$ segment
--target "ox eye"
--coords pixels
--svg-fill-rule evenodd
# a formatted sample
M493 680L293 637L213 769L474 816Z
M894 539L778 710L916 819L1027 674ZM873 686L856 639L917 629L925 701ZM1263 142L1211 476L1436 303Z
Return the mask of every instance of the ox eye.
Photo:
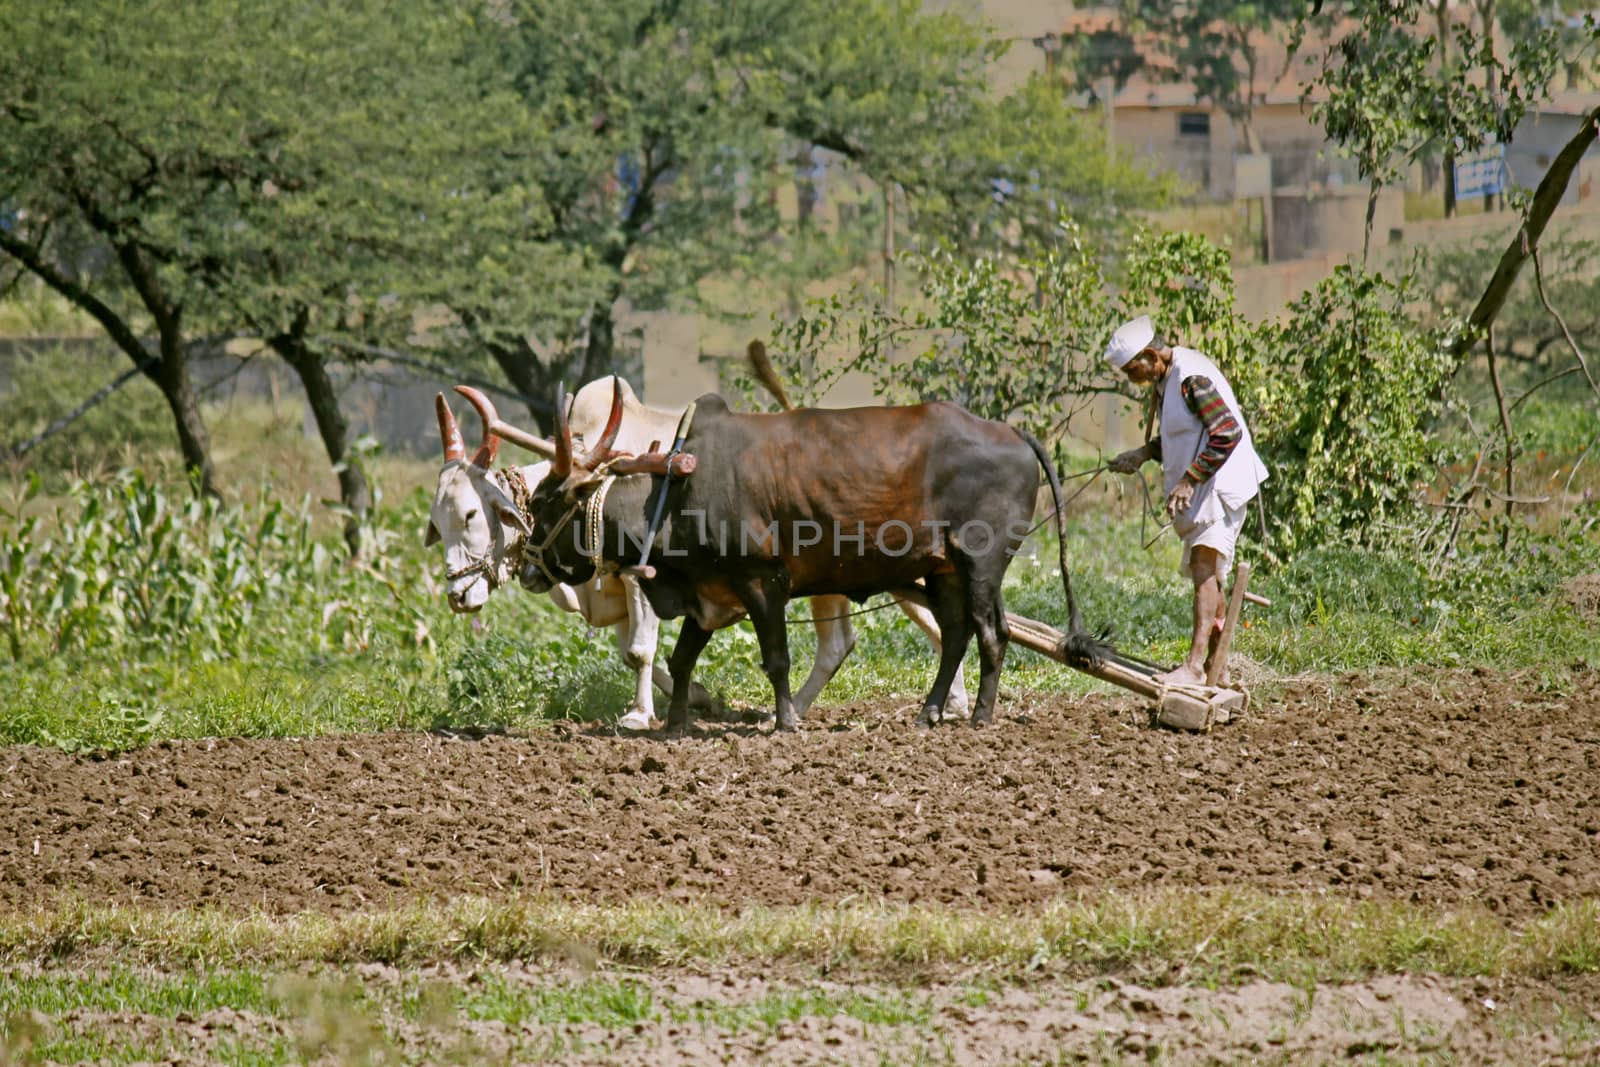
M476 507L468 511L465 516L465 521L470 522L478 516L479 511Z

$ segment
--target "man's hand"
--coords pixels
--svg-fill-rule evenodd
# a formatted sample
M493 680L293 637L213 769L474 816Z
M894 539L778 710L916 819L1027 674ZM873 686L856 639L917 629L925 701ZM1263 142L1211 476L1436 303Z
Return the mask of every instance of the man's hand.
M1196 487L1186 474L1168 496L1166 503L1166 508L1170 519L1175 520L1177 516L1187 511L1191 505L1194 493Z
M1109 471L1120 474L1129 474L1136 473L1141 465L1149 459L1148 445L1122 452L1108 462L1106 466Z

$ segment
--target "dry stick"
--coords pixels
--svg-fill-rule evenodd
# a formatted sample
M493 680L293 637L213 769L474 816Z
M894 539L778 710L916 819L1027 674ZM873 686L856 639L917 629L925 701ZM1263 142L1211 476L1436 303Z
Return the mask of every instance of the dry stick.
M115 379L98 390L70 412L54 421L38 433L4 450L8 458L20 458L45 441L65 429L133 378L155 365L156 360L152 358L124 371Z
M1514 478L1514 459L1512 433L1503 387L1500 377L1494 342L1494 327L1491 323L1485 334L1485 345L1490 375L1500 420L1504 449L1504 474L1507 527L1502 533L1502 550L1509 548L1510 526L1513 512Z
M1552 374L1542 379L1531 386L1510 403L1508 410L1513 412L1537 391L1547 385L1566 377L1580 372L1581 368L1577 366L1573 366Z
M1536 287L1542 304L1546 310L1555 320L1596 396L1600 398L1600 387L1589 368L1584 355L1563 318L1550 302L1547 296L1543 280L1541 260L1536 247L1531 253L1535 271Z

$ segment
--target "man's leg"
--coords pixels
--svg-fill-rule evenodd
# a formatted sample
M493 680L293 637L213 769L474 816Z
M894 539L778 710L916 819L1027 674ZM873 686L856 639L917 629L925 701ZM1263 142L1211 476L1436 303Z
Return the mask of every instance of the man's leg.
M1184 662L1175 669L1157 677L1165 683L1205 684L1207 659L1226 609L1221 587L1221 555L1216 549L1201 545L1190 547L1189 568L1194 587L1192 640L1190 651Z
M1216 581L1215 614L1210 631L1202 669L1208 678L1226 621L1228 598L1227 590L1224 588L1219 566L1219 574ZM1231 684L1231 678L1227 663L1223 663L1218 679L1218 685L1225 687Z

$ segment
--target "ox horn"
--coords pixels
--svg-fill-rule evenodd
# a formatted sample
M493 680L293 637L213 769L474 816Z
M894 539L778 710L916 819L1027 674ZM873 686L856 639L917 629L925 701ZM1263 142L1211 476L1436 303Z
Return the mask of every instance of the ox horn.
M514 443L547 458L553 457L556 450L554 443L517 428L500 419L493 404L485 394L472 386L456 385L454 390L472 403L484 423L486 436L491 433L498 438Z
M621 379L613 375L613 391L611 407L604 430L599 440L592 449L587 452L584 461L585 466L592 468L610 457L620 426L623 414L623 405Z
M572 445L570 424L567 413L564 383L558 382L555 407L557 420L555 443L555 450L549 475L564 479L570 475L572 470Z
M441 392L436 395L436 411L441 441L443 446L445 463L464 460L465 450L460 431L445 395Z

